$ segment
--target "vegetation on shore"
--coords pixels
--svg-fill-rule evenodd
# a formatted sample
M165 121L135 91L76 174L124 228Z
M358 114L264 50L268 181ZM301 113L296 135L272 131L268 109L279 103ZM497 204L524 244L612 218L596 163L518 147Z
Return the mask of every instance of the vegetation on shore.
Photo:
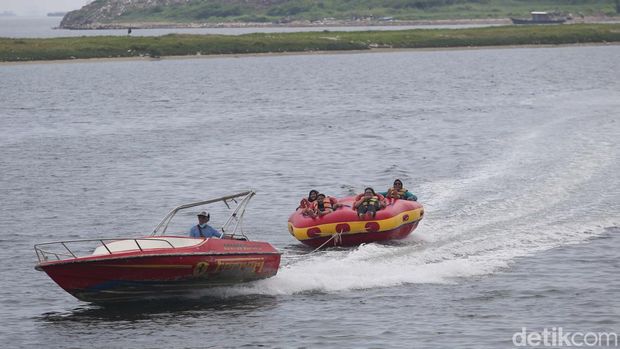
M613 1L587 0L540 0L536 1L526 0L394 0L387 1L379 0L327 0L317 1L299 0L260 2L255 6L248 6L251 2L241 3L234 1L191 1L187 6L158 6L140 11L130 11L120 16L119 20L128 20L145 19L153 21L163 20L182 21L206 20L211 21L270 22L292 20L321 20L325 18L345 19L374 17L379 18L388 17L401 20L457 19L500 18L524 16L528 17L531 10L547 10L576 15L590 15L603 14L612 16L616 13ZM259 6L266 3L270 4L267 6Z
M121 27L131 25L139 27L141 23L166 23L170 24L251 22L276 23L287 23L293 21L308 21L319 22L327 20L348 21L361 19L382 21L401 20L399 21L453 19L493 19L513 17L529 17L530 10L550 11L579 18L583 16L617 16L620 11L620 0L427 0L299 0L136 0L129 3L123 0L96 0L79 10L68 13L61 23L62 28L91 28L117 26Z
M458 29L422 29L391 31L335 32L256 33L236 36L218 35L185 35L173 34L155 37L104 36L25 39L0 38L0 61L26 61L150 56L150 57L196 55L268 53L350 50L366 50L374 48L430 48L515 45L563 44L620 42L620 24L575 24L571 25L511 26Z

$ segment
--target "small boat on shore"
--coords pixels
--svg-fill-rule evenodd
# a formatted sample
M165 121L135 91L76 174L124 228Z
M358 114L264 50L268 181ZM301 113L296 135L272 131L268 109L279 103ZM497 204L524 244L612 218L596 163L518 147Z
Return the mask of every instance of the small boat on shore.
M517 24L521 25L526 24L560 24L565 22L568 20L564 17L561 17L553 15L547 12L541 11L532 11L531 14L531 18L528 19L510 18L513 24Z
M39 262L34 269L46 272L60 287L80 300L99 303L129 301L174 296L214 286L225 286L272 277L276 274L279 267L281 253L267 242L249 241L241 227L244 212L249 200L255 195L255 191L247 191L238 194L182 205L172 210L153 231L150 236L134 238L105 238L83 240L61 241L38 244L34 246ZM220 231L224 233L224 238L195 238L166 233L169 223L179 211L216 202L224 202L228 207L233 202L238 204ZM87 254L79 254L84 248Z
M424 207L417 202L399 199L387 199L388 205L377 212L375 217L371 219L360 219L352 207L356 197L352 196L337 200L343 206L328 214L321 217L310 217L303 214L302 209L298 209L289 217L288 224L289 233L299 241L309 246L316 248L327 246L355 246L364 243L402 239L408 236L418 225L424 214Z

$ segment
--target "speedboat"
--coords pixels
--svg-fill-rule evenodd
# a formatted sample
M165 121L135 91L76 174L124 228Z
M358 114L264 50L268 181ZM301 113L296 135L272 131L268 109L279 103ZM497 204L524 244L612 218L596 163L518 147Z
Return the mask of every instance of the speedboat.
M179 206L169 212L149 236L133 238L103 238L83 240L60 241L38 244L34 246L39 262L34 269L46 272L61 288L80 300L99 303L140 300L185 294L193 291L216 286L227 286L276 276L282 254L267 242L249 241L242 228L243 215L250 199L256 194L253 190L241 193ZM171 221L179 211L223 201L230 208L233 203L237 204L221 230L224 234L223 238L195 238L165 233Z
M298 209L289 217L288 224L289 233L299 241L309 246L316 248L331 246L355 246L364 243L402 239L408 236L418 225L424 214L424 207L416 201L410 201L402 199L387 199L387 207L376 212L375 218L359 218L356 211L352 207L356 197L352 196L336 200L343 206L330 213L320 217L310 217L303 214L302 209Z
M542 11L532 11L531 14L531 18L527 19L517 18L512 18L511 16L511 21L515 24L561 24L567 21L567 18L559 16L554 15L550 13Z

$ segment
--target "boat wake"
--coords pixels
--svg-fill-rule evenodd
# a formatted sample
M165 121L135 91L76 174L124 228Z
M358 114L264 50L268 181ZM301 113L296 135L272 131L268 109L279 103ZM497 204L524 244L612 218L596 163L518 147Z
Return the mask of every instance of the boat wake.
M434 283L446 284L458 282L463 278L488 275L507 268L519 258L561 246L581 243L604 233L608 228L619 226L620 198L618 174L620 153L614 133L614 118L606 114L592 119L595 106L578 102L584 98L572 95L546 96L528 103L554 106L554 116L544 120L529 120L537 123L534 127L524 126L502 141L501 150L494 156L485 157L454 177L421 184L419 188L427 213L417 232L401 245L367 244L351 250L329 250L302 257L295 253L282 256L285 265L274 278L226 291L227 295L256 293L274 295L287 295L308 292L334 292L411 284Z

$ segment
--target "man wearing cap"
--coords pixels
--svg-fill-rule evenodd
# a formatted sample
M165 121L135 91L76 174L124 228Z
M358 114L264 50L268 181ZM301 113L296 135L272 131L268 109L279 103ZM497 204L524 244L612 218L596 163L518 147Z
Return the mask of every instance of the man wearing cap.
M219 232L207 224L210 219L210 215L207 211L203 211L198 214L198 224L192 227L189 233L190 237L197 238L208 238L213 237L222 238L223 234Z

